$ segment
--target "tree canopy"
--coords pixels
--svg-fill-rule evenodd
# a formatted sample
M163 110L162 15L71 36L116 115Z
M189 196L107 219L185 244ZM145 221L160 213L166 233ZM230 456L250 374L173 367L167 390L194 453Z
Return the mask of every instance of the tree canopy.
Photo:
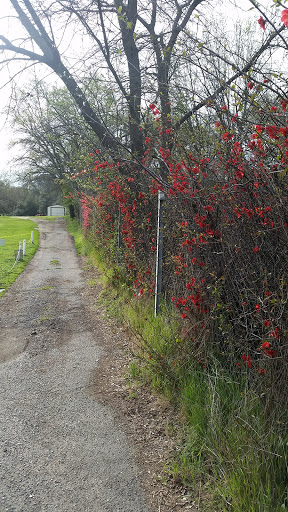
M223 2L207 0L192 0L180 2L176 0L146 1L127 0L103 1L78 0L73 2L65 0L35 2L28 0L9 0L17 16L13 23L21 24L23 37L16 37L9 33L0 35L3 65L8 65L11 60L20 59L23 67L38 63L45 64L62 80L74 101L80 114L103 146L116 158L133 155L141 166L145 147L144 141L151 123L151 112L161 111L159 135L162 147L172 149L183 126L187 125L193 116L207 107L219 112L224 99L236 103L236 110L240 110L243 98L247 92L246 84L253 81L255 85L271 91L274 95L284 94L285 80L279 73L275 73L273 55L277 49L287 48L287 39L284 35L285 26L280 21L280 3L276 2L264 13L261 3L250 0L253 17L249 27L225 28L225 19L220 30L219 26L220 14L214 14ZM113 87L116 102L120 102L126 114L125 129L119 134L112 123L107 123L107 104L93 100L85 83L90 83L101 80ZM160 180L166 180L165 166L160 162L159 167L147 165L145 171ZM241 9L242 2L225 0L225 8ZM263 65L269 79L263 84ZM72 52L65 48L70 37ZM259 13L262 24L257 19ZM252 36L258 30L258 36ZM77 56L77 44L80 49Z

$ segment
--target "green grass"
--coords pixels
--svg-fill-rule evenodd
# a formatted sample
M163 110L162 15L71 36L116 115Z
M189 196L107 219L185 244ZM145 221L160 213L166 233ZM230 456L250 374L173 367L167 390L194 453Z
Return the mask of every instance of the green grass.
M133 293L117 265L105 265L103 254L97 251L91 242L83 237L75 222L71 228L78 250L89 257L90 264L99 266L104 276L103 281L105 286L101 300L105 305L108 315L129 327L134 334L134 358L130 365L129 380L151 386L154 390L168 398L178 410L178 417L169 428L177 438L178 447L172 461L165 469L163 479L182 481L194 501L200 504L204 512L275 512L288 511L287 490L288 444L287 429L287 414L284 409L267 410L262 390L266 383L261 383L259 390L251 385L246 374L232 375L222 366L217 354L210 354L206 365L195 356L191 342L183 340L177 312L169 306L162 305L162 313L155 320L153 302L144 298L134 297ZM130 398L136 393L133 385Z
M100 251L95 248L92 241L84 237L82 232L76 220L74 218L73 220L68 217L67 220L67 227L69 232L72 236L74 240L74 244L76 249L78 253L84 256L87 256L88 262L88 266L93 266L97 268L104 273L107 271L107 281L109 278L109 269L106 269L104 260L104 256Z
M42 317L41 317L39 321L41 322L45 322L52 319L51 318L50 316L44 316Z
M233 379L215 362L208 368L196 368L188 373L184 372L178 399L185 414L185 427L178 432L180 448L170 468L172 478L180 479L195 492L202 487L203 491L202 504L206 512L268 512L286 510L285 479L287 479L287 437L279 424L279 420L268 414L258 393L250 389L245 378Z
M31 220L2 216L0 218L0 238L5 239L5 245L0 247L0 288L6 290L16 279L19 274L23 271L27 264L34 255L38 247L39 239L39 234L37 224ZM18 261L14 267L15 257L14 251L18 250L19 242L23 242L26 238L26 252L23 261ZM32 229L34 233L34 244L31 243L31 233ZM0 292L0 296L3 295L4 292Z
M60 266L60 263L58 259L54 259L50 261L50 264L56 266Z
M98 282L97 279L90 279L88 282L89 286L94 287L92 286L96 286Z

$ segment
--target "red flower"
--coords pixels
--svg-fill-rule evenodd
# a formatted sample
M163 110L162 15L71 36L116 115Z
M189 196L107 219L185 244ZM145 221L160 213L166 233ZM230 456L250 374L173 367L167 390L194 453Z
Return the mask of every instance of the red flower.
M256 245L253 250L254 254L255 253L259 252L259 249Z
M261 345L260 349L268 349L272 346L271 345L270 343L266 341L267 342L265 342Z
M288 29L288 9L286 9L282 11L281 20Z
M271 332L270 336L275 338L278 339L279 339L280 335L280 332L279 332L281 328L275 327L275 329Z
M247 87L251 90L252 90L254 86L253 81L252 83L251 81L247 83Z
M267 373L267 370L262 368L258 368L256 369L259 374L263 375Z
M259 24L262 29L265 30L265 26L266 22L263 18L262 16L261 16L258 21Z
M194 278L192 278L190 283L189 281L186 285L187 290L188 290L194 287L196 279Z
M278 130L276 126L274 125L267 125L265 128L265 130L269 136L271 138L278 139Z
M263 127L260 125L255 125L255 128L256 132L261 133L263 131Z
M222 136L223 141L226 141L233 140L231 139L235 136L233 134L229 134L229 132L225 132Z
M251 368L252 366L252 361L250 356L245 354L244 353L241 357L241 358L246 364L248 368Z
M275 350L269 349L271 350L265 350L265 352L267 356L272 358L277 357L277 352Z

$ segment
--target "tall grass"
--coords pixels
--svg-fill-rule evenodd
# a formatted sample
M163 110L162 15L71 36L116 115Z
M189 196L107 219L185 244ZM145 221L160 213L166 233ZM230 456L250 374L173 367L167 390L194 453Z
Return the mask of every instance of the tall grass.
M190 490L192 496L200 502L206 512L277 512L288 510L287 491L287 411L285 407L272 409L268 407L265 397L265 380L268 376L259 376L259 386L251 385L247 370L239 368L239 373L231 375L221 360L221 354L209 354L209 364L197 359L191 342L182 337L178 313L168 305L163 305L162 313L155 319L152 301L140 297L129 285L117 265L106 267L103 254L95 249L95 244L83 237L75 222L71 228L78 249L90 254L90 261L99 264L105 275L106 288L101 300L106 304L108 314L129 326L134 335L133 351L135 358L131 366L131 375L147 383L172 401L179 412L174 428L177 433L178 445L175 456L166 471L169 477L184 483Z
M240 512L268 512L284 510L287 505L285 491L287 483L287 437L283 431L283 426L274 418L269 417L259 395L250 390L246 379L242 376L236 381L222 371L216 363L208 369L195 370L184 376L179 401L183 406L187 422L187 426L183 435L183 448L179 453L173 467L175 477L183 472L187 484L200 481L210 489L209 503L214 495L212 510Z

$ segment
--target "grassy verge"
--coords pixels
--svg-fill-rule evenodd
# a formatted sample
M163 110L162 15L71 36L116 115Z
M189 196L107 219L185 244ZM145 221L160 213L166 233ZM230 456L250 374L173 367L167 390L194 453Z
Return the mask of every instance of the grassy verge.
M0 238L5 240L5 245L0 247L0 287L3 291L0 292L1 297L5 291L16 279L19 274L23 271L27 264L34 255L38 247L39 234L37 224L31 220L8 217L0 216ZM15 265L15 251L18 251L19 246L19 242L23 242L23 240L26 240L26 251L22 261L19 260ZM34 245L31 241L31 230L34 234Z
M179 446L172 463L166 469L167 478L182 481L189 490L193 499L198 500L206 512L280 512L288 509L287 494L287 435L285 431L286 414L284 410L265 408L265 384L259 380L259 389L252 388L245 372L239 372L239 378L229 374L215 355L210 354L208 365L197 359L192 346L181 338L181 331L176 311L169 306L155 319L151 302L135 295L127 284L118 267L105 267L103 255L84 237L75 222L69 225L78 250L89 256L90 263L100 266L107 284L103 296L108 314L129 326L135 336L135 358L131 366L131 375L163 394L177 405L180 420L174 426Z

